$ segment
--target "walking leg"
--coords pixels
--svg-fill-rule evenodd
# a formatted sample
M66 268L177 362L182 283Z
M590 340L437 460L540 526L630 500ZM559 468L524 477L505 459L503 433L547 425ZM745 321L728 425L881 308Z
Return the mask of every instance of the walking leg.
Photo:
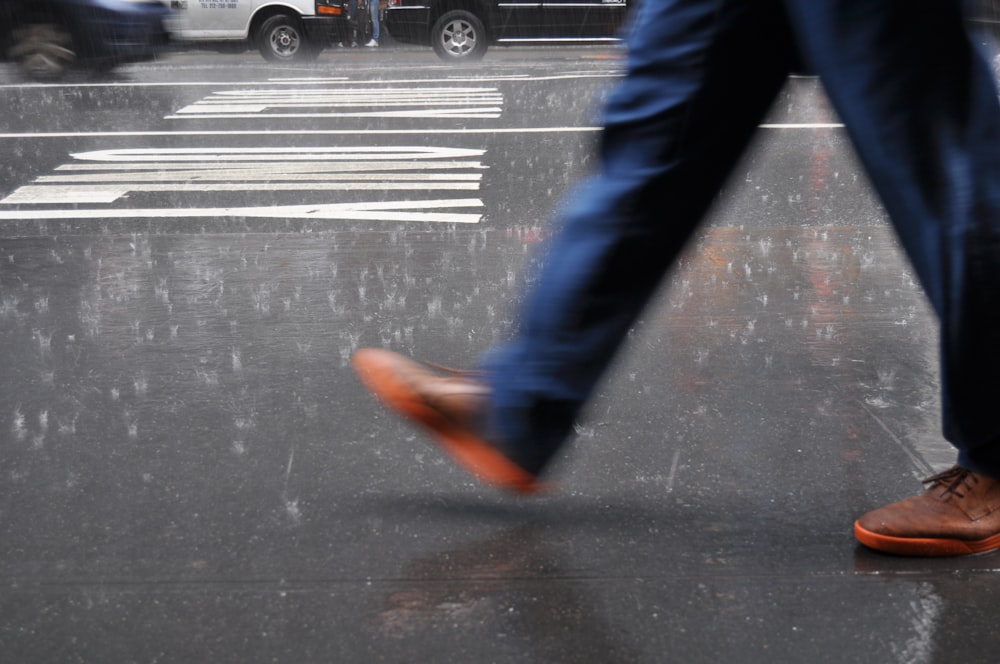
M627 74L608 102L598 173L570 197L536 285L522 311L517 337L484 360L493 392L489 426L494 435L532 457L531 471L542 467L568 435L574 421L631 326L711 204L793 65L795 50L780 2L643 0L629 42Z

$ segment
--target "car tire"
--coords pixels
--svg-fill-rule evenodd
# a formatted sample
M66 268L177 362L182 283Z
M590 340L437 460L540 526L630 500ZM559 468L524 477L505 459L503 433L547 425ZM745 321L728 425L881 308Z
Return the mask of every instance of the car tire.
M431 33L432 45L435 52L441 59L449 61L473 61L481 59L484 55L488 46L486 31L484 24L475 14L465 10L453 10L444 14L435 22Z
M307 40L301 24L295 17L279 14L266 19L257 30L256 39L260 53L266 60L279 62L300 61L310 61L317 57L319 50Z
M38 22L32 21L15 28L11 33L11 44L8 54L16 63L24 75L37 80L53 80L61 78L78 61L72 34L64 25L54 22Z

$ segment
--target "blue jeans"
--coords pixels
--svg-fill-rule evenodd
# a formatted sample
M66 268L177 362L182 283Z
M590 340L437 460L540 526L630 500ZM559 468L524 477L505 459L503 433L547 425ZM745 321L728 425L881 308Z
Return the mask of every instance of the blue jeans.
M1000 391L1000 107L991 71L967 34L959 0L642 0L630 34L626 75L607 102L598 173L569 197L536 284L520 314L518 336L483 360L494 393L489 426L527 468L538 471L559 448L627 333L713 201L790 71L804 63L820 75L941 321L941 372L945 437L957 447L961 464L1000 479Z
M369 0L369 8L372 25L372 39L378 42L380 34L380 28L379 17L380 9L378 0Z

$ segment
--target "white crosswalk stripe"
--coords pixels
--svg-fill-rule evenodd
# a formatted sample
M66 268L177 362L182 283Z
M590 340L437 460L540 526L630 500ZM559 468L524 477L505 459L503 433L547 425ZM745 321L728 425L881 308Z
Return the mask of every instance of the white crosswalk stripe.
M143 217L263 217L309 219L416 221L474 223L480 221L481 199L464 197L452 200L413 198L422 192L449 191L477 192L482 178L484 150L453 148L392 146L368 147L114 149L73 154L75 161L56 168L54 174L43 175L0 200L0 206L18 206L18 210L0 210L0 220L49 218L54 219L79 219ZM242 192L250 197L245 206L131 207L131 194L147 195L164 193L196 195L201 192ZM315 193L313 205L287 205L277 201L270 205L252 205L253 194L277 197L282 192L307 192L296 197L299 202L309 193ZM337 201L332 192L361 193L378 192L377 201ZM387 200L386 191L407 192L405 200ZM441 212L453 208L463 208L464 212ZM74 205L64 209L52 209L56 205Z
M298 118L500 118L504 96L495 88L473 87L426 87L353 88L261 89L217 91L194 103L180 109L165 119L231 119L269 117Z

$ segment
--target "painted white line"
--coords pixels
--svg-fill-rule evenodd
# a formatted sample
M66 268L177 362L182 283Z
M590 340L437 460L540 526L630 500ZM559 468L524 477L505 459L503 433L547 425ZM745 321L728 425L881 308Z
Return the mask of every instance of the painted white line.
M244 130L115 131L74 132L8 133L0 134L0 139L77 138L115 138L201 136L344 136L358 136L360 132L356 129L310 129L306 130L298 129L278 130L270 129ZM492 128L460 128L382 129L363 129L364 135L483 135L558 133L590 133L602 131L602 127L562 127Z
M361 133L367 135L501 135L567 133L598 133L604 129L599 126L583 126L579 127L555 126L556 127L482 128L367 129L338 129L334 130L310 129L215 130L139 131L50 132L0 133L0 139L83 138L146 138L187 136L191 137L206 136L220 137L229 136L252 136L256 137L277 136L357 136ZM760 129L790 130L841 129L843 124L804 123L800 124L773 124L761 125Z
M186 120L195 119L202 120L263 119L318 119L341 118L413 118L468 119L500 119L502 109L498 108L470 109L436 109L397 111L345 112L310 113L272 113L264 114L256 113L242 114L238 113L226 114L206 114L174 115L163 116L168 120Z
M260 114L270 110L313 108L321 106L345 108L374 106L369 100L358 101L346 100L338 102L318 100L292 101L276 101L264 103L236 103L220 100L207 100L179 109L175 114L185 116L202 114L206 115L217 114ZM405 102L386 101L378 104L379 107L392 108L423 106L437 106L441 103L438 99L425 101ZM460 109L425 109L440 112L454 113L458 112L477 113L497 111L497 106L486 106L475 108L470 106Z
M269 110L311 108L322 107L355 108L361 107L410 108L421 106L428 107L440 106L445 100L435 99L404 101L389 100L381 101L374 101L370 99L306 99L300 97L293 99L283 100L279 99L269 100L215 100L207 99L179 109L175 113L181 115L219 113L262 113ZM485 99L476 101L454 102L464 104L462 109L443 109L449 112L479 112L494 111L503 100ZM490 106L474 106L480 104L493 104ZM442 109L432 108L437 111Z
M75 185L28 185L19 188L0 201L0 205L29 204L111 203L130 193L147 192L258 192L263 188L261 184L228 182L220 183L187 182L182 184ZM380 182L367 182L320 183L316 182L292 183L269 183L264 187L268 192L287 191L431 191L478 191L479 183L462 183L433 181L419 182Z
M329 78L317 77L284 77L280 78L276 78L268 79L267 83L272 84L284 84L297 82L302 83L329 82L345 82L350 80L346 77Z
M336 180L315 180L316 174L311 172L308 179L297 177L277 178L273 175L262 172L193 170L161 173L150 171L132 174L123 172L41 176L34 181L39 184L64 183L110 183L185 182L195 189L202 183L238 181L250 183L262 181L277 184L300 186L304 189L319 187L345 185L360 185L364 183L406 184L410 186L433 182L468 182L474 185L481 180L481 174L446 174L428 173L397 175L390 175L379 173L355 174L338 173Z
M0 211L0 221L26 220L156 218L201 218L236 217L357 221L378 221L456 223L476 224L480 221L482 215L473 213L409 212L404 210L435 210L453 208L483 208L481 199L455 199L451 200L437 200L282 206L193 208L99 209L73 209Z
M187 161L168 162L152 161L115 163L104 162L97 164L88 162L64 164L56 167L54 171L93 171L98 168L101 172L123 171L134 173L149 171L165 171L188 170L194 168L215 169L222 168L235 173L253 172L262 169L265 162L268 172L276 175L295 174L337 173L338 180L348 174L371 172L392 172L393 179L406 179L420 176L405 172L432 168L436 170L462 169L485 170L486 166L477 161L435 161L418 160L397 162L389 161L298 161L294 162L226 161L224 165L200 160L195 162ZM476 173L459 175L451 174L447 177L480 177Z
M251 155L254 161L349 160L376 160L425 159L479 157L485 154L485 150L479 149L410 146L334 146L326 147L304 146L300 147L165 148L123 148L91 151L71 154L76 159L85 161L108 162L190 161L196 159L198 163L235 161L244 160Z
M765 129L835 129L844 128L845 125L841 123L777 123L773 124L761 124L758 128Z
M288 147L270 148L243 147L133 148L98 150L73 154L76 161L56 169L54 174L40 176L0 201L3 206L52 206L113 204L130 194L177 192L188 194L227 192L306 192L314 199L322 192L456 191L478 192L485 167L477 159L486 153L478 149L410 146L325 147L307 146L297 155ZM141 218L228 216L477 223L479 214L441 212L439 208L483 206L478 199L329 203L329 195L310 205L276 205L236 207L173 207L169 208L35 209L4 211L0 219ZM300 194L295 201L311 200Z
M516 77L512 76L453 76L438 78L417 79L409 78L396 79L318 78L313 79L293 78L285 78L254 81L192 81L122 82L7 84L0 85L0 89L108 88L133 88L166 87L174 88L222 86L226 87L284 85L323 84L376 85L438 83L450 83L455 82L478 83L540 81L617 78L621 77L621 71L610 70L605 72L575 73Z
M444 87L425 87L378 88L256 89L224 90L218 91L165 117L169 120L214 119L255 119L260 116L294 119L338 118L411 118L498 119L502 111L503 97L496 88ZM290 109L312 109L307 112Z
M217 97L262 98L284 98L313 97L339 99L387 99L402 98L406 99L433 98L457 98L461 99L494 98L502 99L502 94L495 88L448 86L450 87L423 87L400 87L330 88L294 89L254 88L215 91L207 99Z

